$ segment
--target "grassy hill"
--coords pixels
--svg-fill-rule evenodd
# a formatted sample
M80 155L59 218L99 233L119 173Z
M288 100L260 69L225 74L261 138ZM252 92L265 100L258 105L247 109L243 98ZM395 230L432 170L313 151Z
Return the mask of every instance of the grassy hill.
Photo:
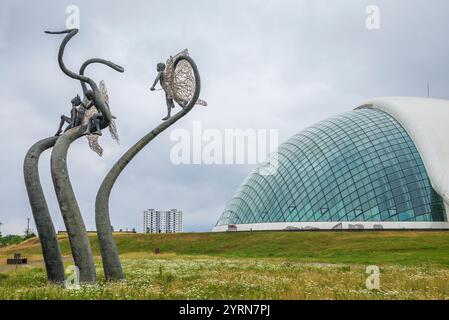
M235 258L281 258L295 261L314 262L368 264L396 264L407 265L432 264L449 267L449 232L440 231L436 232L420 231L385 231L381 232L256 232L234 233L195 233L173 234L116 234L115 237L120 254L139 253L152 253L155 248L160 248L161 253L168 253L180 255L209 256L215 256ZM27 256L36 256L41 254L39 239L31 239L20 244L0 249L0 257L10 256L17 252ZM70 250L67 235L59 236L63 255L70 255ZM95 255L99 256L99 250L96 235L90 235L91 243Z
M38 239L31 239L20 244L0 249L0 299L206 299L430 299L449 299L449 232L272 232L159 234L155 235L133 234L115 234L126 278L125 282L105 283L96 235L89 235L96 258L98 284L94 286L83 286L78 290L66 290L63 286L48 285ZM366 268L369 264L379 266L381 274L380 289L368 290L366 286ZM17 251L30 258L30 264L17 267L5 265L5 256L12 256ZM72 263L67 235L59 237L66 267ZM153 254L155 248L161 248L161 255Z

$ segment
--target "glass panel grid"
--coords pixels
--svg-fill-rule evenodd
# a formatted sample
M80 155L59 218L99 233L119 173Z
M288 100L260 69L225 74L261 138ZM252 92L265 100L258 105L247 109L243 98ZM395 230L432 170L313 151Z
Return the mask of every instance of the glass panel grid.
M292 137L278 148L278 167L275 175L261 176L256 169L245 180L225 209L216 225L278 222L399 221L447 221L442 199L432 188L421 158L412 140L398 122L388 115L378 110L363 109L346 113L321 122Z

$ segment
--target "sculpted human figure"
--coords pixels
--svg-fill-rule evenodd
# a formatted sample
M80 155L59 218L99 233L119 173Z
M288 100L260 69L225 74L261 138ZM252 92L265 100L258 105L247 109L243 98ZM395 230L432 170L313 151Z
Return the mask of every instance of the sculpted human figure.
M81 100L80 96L78 95L70 101L72 106L70 114L70 117L61 114L61 118L59 126L55 136L59 136L62 132L62 128L65 123L68 123L68 125L64 131L65 132L70 129L80 125L84 116L86 108L86 106Z
M62 128L65 123L68 123L68 125L63 132L66 132L70 129L82 125L86 117L89 117L88 121L87 126L86 134L102 135L101 128L101 121L104 120L101 112L98 112L96 107L94 103L94 95L92 90L86 90L85 96L87 100L87 105L82 101L79 95L71 100L72 108L70 114L72 115L69 117L61 114L61 119L59 127L57 132L54 136L59 136L63 131ZM91 107L95 107L97 112L90 116L85 112L93 108ZM113 115L111 119L116 119Z
M158 62L157 67L158 74L150 90L155 92L155 87L158 83L158 81L161 85L165 93L166 97L167 112L167 116L162 119L164 121L169 119L171 115L171 109L175 107L173 95L172 91L167 84L164 73L166 69L166 65L163 63L159 63ZM180 107L184 108L185 104Z
M157 63L157 70L158 74L150 90L155 91L155 87L159 82L166 95L167 112L167 116L162 119L163 121L168 120L171 116L171 111L175 106L175 102L184 109L193 96L195 88L195 81L194 74L190 65L184 60L180 61L175 67L174 63L180 56L189 56L189 51L186 49L174 56L170 56L165 63ZM203 100L199 99L195 104L207 106L207 103Z
M104 120L101 112L97 112L91 116L88 120L86 133L88 134L92 134L100 136L102 135L101 128L101 121ZM94 106L98 110L95 105L94 99L94 95L92 90L88 90L85 95L89 102L88 106L90 107Z

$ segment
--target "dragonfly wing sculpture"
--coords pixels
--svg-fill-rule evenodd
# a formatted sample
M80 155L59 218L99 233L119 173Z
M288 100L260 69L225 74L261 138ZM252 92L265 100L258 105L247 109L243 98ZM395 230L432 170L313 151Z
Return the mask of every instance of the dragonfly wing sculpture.
M99 135L93 134L88 134L87 138L90 149L97 153L101 157L103 154L103 149L99 143ZM84 118L82 124L85 125L90 121L91 117L98 113L97 107L93 106L90 109L86 110ZM119 137L117 132L117 128L116 124L113 119L108 127L112 138L118 142L119 142ZM99 88L107 104L109 104L109 98L107 89L104 81L100 81Z
M94 151L96 153L101 157L103 154L103 149L98 142L99 136L94 134L90 134L85 137L87 138L90 149ZM98 111L95 106L93 106L86 110L82 123L82 125L86 125L90 122L91 117L98 113Z
M195 90L195 79L193 70L191 65L185 60L179 62L176 68L174 68L174 61L180 56L189 56L188 48L173 56L171 56L166 62L166 67L164 72L164 76L166 83L165 89L167 93L167 97L175 100L179 105L184 106L192 100ZM207 106L207 102L198 98L196 104L204 106Z
M112 119L110 124L108 128L110 133L113 140L117 141L118 144L120 140L119 139L116 122L114 121L116 120ZM102 80L99 85L99 88L107 104L109 104L109 100L108 91L106 87L105 82Z

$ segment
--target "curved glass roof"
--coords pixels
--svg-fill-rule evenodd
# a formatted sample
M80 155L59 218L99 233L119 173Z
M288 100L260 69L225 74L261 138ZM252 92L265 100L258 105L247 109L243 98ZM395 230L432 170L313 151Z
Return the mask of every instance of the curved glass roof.
M330 118L297 134L279 147L273 171L260 170L267 164L262 165L251 173L240 187L225 209L216 225L291 222L386 221L390 222L407 221L446 221L444 205L440 196L433 190L421 158L412 140L398 122L382 111L370 109L361 109Z

